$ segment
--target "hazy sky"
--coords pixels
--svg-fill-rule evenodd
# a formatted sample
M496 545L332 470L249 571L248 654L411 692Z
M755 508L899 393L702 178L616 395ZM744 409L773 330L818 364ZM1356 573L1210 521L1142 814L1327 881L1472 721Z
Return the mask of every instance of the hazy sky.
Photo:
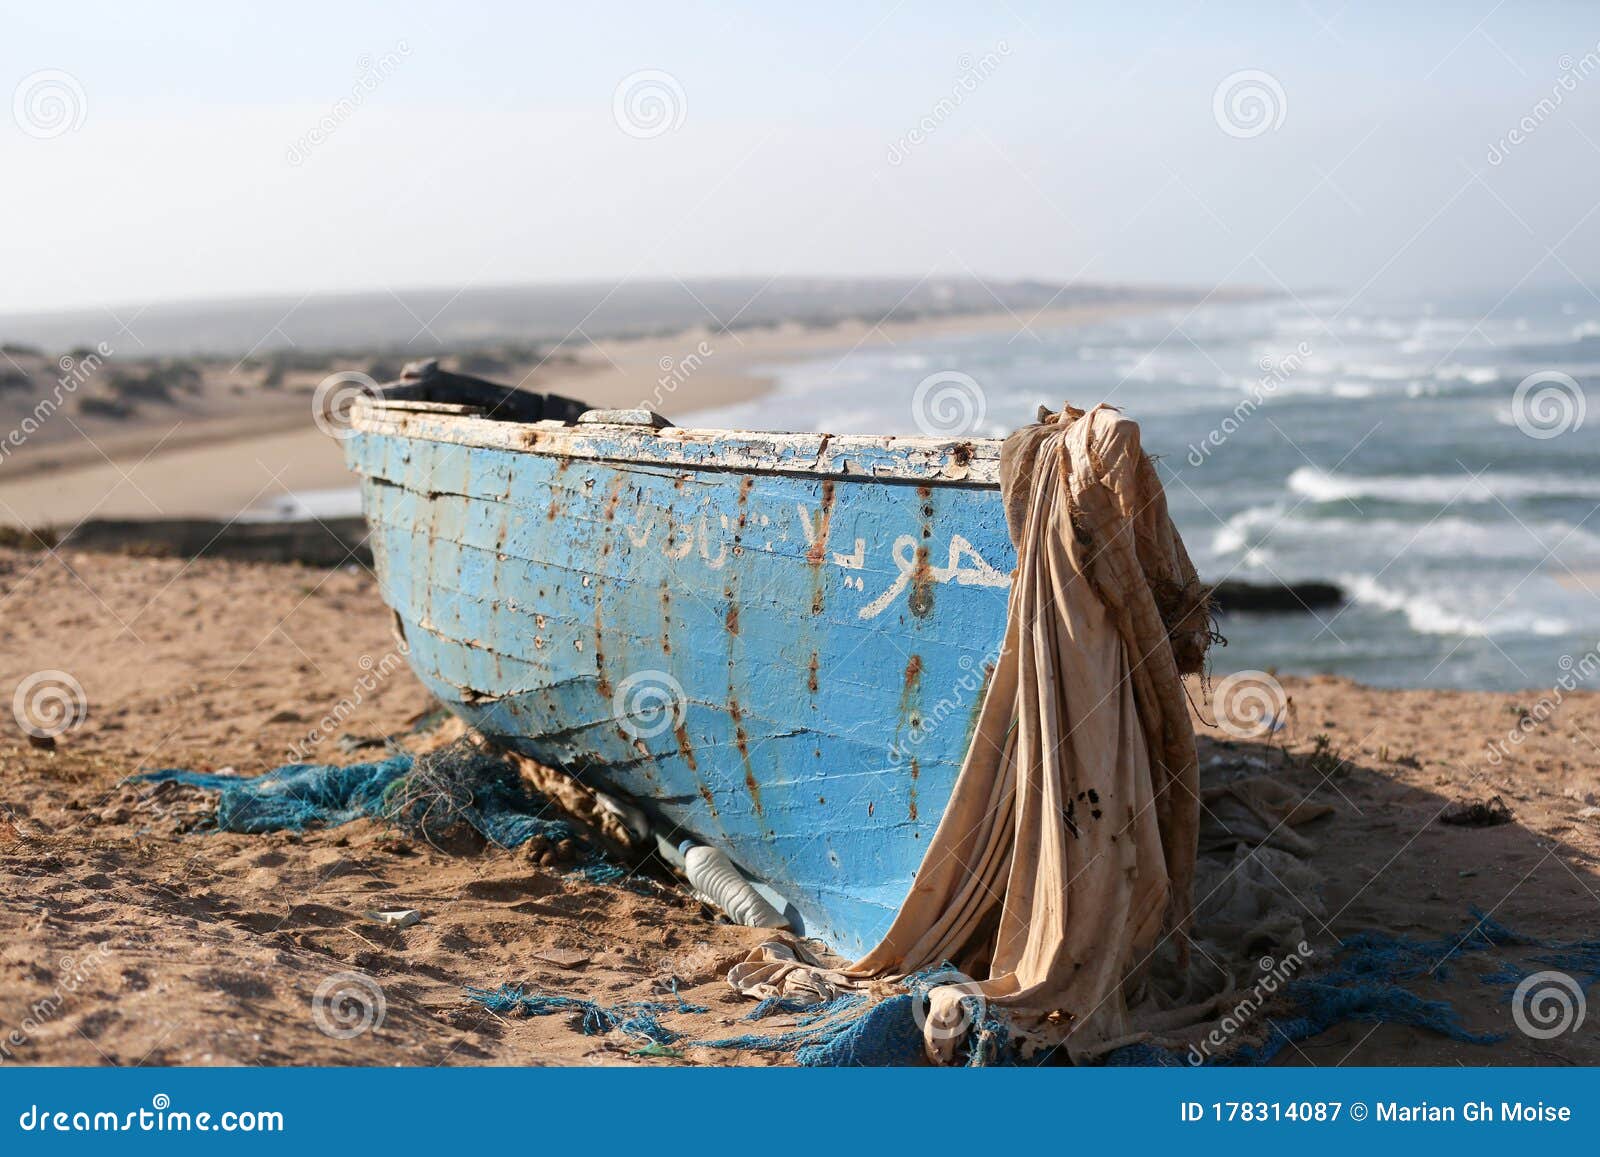
M1392 293L1600 282L1600 6L1484 0L1426 6L1283 0L1266 4L855 3L762 4L8 4L0 44L0 83L13 115L0 114L0 311L252 294L696 275L979 273L982 277L1255 283ZM644 72L634 85L665 96L664 123L616 99L623 79ZM1232 108L1217 86L1247 69L1237 83L1265 100Z

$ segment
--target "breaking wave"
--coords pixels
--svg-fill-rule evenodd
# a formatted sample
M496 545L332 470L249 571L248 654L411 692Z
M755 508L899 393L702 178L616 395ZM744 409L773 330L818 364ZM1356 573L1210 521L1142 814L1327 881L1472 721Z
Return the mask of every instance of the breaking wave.
M1321 517L1312 512L1288 512L1279 504L1251 507L1232 516L1213 533L1209 547L1217 556L1234 556L1261 548L1268 539L1280 558L1288 549L1320 559L1332 544L1346 557L1361 544L1372 544L1370 554L1383 562L1399 553L1450 560L1466 559L1540 562L1554 549L1568 565L1600 562L1600 535L1562 520L1478 521L1455 516L1413 520L1385 518Z
M1317 502L1333 502L1361 498L1402 503L1479 503L1534 498L1600 498L1600 478L1572 476L1501 473L1468 474L1375 475L1367 476L1339 474L1308 466L1294 470L1285 483L1291 492Z
M1453 605L1436 595L1404 590L1384 584L1377 576L1365 574L1340 575L1339 582L1352 601L1385 611L1403 614L1410 628L1421 634L1478 637L1513 635L1559 636L1576 631L1576 626L1568 621L1516 605L1493 605L1481 616L1463 605Z

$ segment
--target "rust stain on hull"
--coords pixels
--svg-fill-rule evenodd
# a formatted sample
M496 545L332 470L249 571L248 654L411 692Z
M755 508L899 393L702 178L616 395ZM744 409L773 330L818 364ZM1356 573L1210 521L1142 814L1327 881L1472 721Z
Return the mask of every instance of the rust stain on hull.
M915 555L915 564L912 571L910 591L908 595L908 605L913 615L919 618L928 618L932 614L934 606L933 586L934 582L930 560L930 552L926 546L918 546Z
M896 745L901 733L908 728L915 740L919 735L922 725L920 706L920 694L925 662L919 654L913 654L908 661L904 672L896 734ZM914 755L910 760L910 782L908 790L908 813L911 820L916 821L918 817L917 784L921 769L917 759Z
M661 625L661 647L664 655L672 654L671 633L671 595L667 580L662 580L660 587Z
M612 698L614 690L606 672L604 650L604 630L600 597L597 589L594 601L594 653L597 681L597 691L605 699Z
M744 782L757 814L763 814L760 786L754 772L749 753L748 735L742 724L742 712L736 700L730 700L728 710L735 727L735 742L744 765L745 773Z
M822 485L822 504L812 541L807 554L807 561L814 567L819 567L825 560L835 500L835 483L831 480L825 480Z
M821 615L824 604L824 569L822 565L827 556L827 548L836 496L835 483L831 480L825 480L822 485L822 503L806 558L812 572L812 596L811 611L813 616Z
M689 738L686 724L679 723L674 732L679 751L691 771L698 771L698 763Z

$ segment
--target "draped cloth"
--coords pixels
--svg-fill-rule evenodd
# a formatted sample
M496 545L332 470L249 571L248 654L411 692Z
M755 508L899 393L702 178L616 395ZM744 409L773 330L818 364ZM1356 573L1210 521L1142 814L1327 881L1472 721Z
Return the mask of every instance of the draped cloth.
M1012 434L1001 451L1001 488L1009 531L1017 550L1004 643L952 796L907 896L883 940L847 969L814 969L784 945L762 945L728 975L734 987L750 995L820 996L951 964L972 981L933 988L923 1033L930 1057L950 1061L965 996L978 996L997 1009L1034 1045L1064 1044L1073 1055L1090 1055L1134 1032L1124 994L1163 938L1183 936L1191 910L1199 815L1197 759L1182 675L1201 670L1209 639L1208 600L1170 519L1155 466L1142 450L1137 424L1103 405L1087 413L1068 407Z

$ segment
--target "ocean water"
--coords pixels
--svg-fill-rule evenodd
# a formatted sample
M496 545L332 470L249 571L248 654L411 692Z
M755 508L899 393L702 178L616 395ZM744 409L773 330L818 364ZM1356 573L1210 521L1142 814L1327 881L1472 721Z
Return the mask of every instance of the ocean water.
M940 337L893 347L876 346L775 369L777 391L757 402L681 417L682 424L845 433L951 432L1000 436L1032 418L1039 405L1114 403L1141 423L1146 449L1157 455L1172 513L1204 578L1338 582L1350 597L1344 609L1294 616L1230 616L1221 625L1229 645L1213 653L1215 673L1250 669L1344 674L1378 686L1547 689L1600 643L1600 302L1577 292L1474 299L1349 303L1327 298L1152 313L1071 330Z

